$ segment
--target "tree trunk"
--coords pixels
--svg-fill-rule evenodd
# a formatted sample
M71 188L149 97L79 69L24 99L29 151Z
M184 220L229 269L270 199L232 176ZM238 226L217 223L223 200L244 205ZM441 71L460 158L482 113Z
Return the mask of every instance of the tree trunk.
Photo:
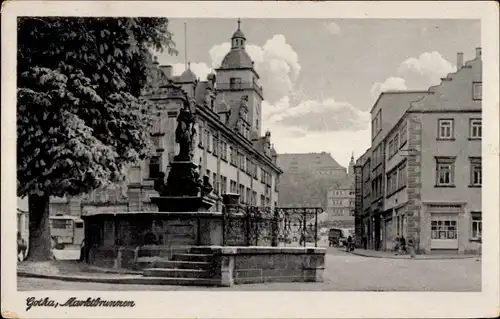
M51 240L49 218L49 196L47 195L40 196L36 195L28 195L29 213L29 243L27 260L32 261L43 261L52 260Z

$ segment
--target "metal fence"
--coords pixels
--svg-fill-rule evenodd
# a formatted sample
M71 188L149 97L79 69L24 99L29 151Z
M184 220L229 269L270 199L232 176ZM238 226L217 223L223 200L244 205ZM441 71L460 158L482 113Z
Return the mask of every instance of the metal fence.
M223 245L228 246L310 246L317 247L319 238L318 227L318 214L322 213L323 209L319 207L278 207L274 208L268 207L244 206L236 205L238 206L225 206L223 210Z

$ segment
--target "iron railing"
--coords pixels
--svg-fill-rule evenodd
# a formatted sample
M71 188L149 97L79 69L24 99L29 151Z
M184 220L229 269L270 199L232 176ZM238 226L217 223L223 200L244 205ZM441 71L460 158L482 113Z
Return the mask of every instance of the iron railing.
M319 207L296 207L292 208L278 207L277 208L235 205L230 206L226 205L223 210L223 246L301 246L305 247L309 245L317 246L319 238L318 227L318 214L322 213L323 209Z

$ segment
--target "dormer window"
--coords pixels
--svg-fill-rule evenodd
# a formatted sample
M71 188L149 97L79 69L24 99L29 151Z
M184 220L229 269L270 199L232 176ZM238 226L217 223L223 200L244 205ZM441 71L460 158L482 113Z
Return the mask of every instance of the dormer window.
M241 86L242 82L241 78L230 78L230 89L235 90L241 89Z

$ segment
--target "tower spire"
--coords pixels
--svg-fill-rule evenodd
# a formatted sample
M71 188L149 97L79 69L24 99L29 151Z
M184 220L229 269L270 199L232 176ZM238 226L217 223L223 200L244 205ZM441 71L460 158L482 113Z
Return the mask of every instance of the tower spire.
M239 17L237 21L238 25L238 30L240 30L240 27L241 21Z

